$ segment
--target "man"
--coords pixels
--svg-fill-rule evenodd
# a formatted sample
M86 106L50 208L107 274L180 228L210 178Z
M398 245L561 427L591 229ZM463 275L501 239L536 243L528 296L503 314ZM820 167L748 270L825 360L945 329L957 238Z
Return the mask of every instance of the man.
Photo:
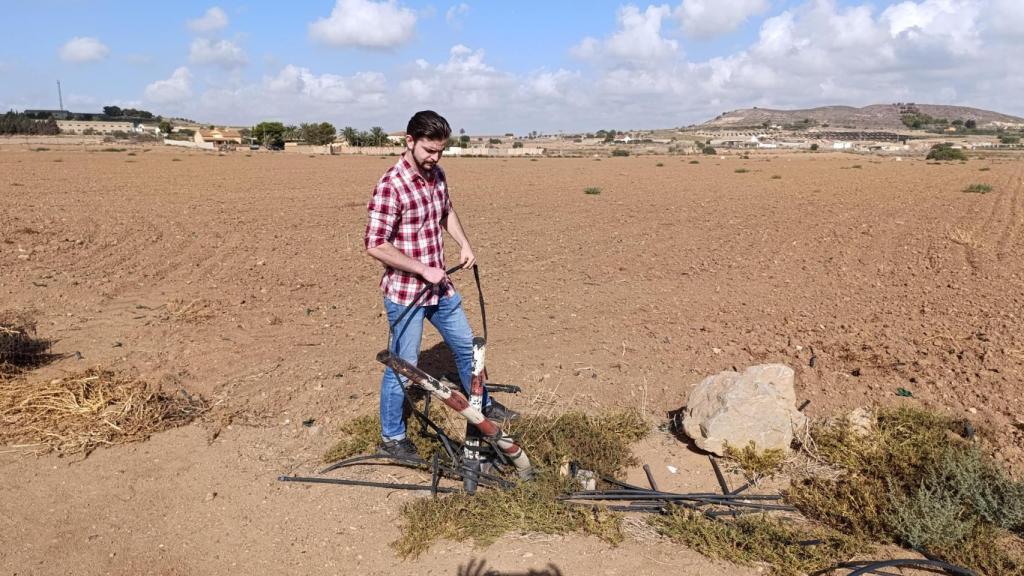
M398 162L385 173L376 186L368 206L368 220L364 241L368 253L386 267L380 283L389 322L394 332L392 352L415 365L418 359L424 319L429 320L439 332L454 355L463 389L468 394L472 373L472 332L461 304L461 298L445 274L443 230L448 232L461 248L459 259L464 268L473 267L476 258L460 221L450 202L445 174L438 164L452 130L445 119L433 111L420 111L409 120L406 133L406 149ZM381 450L395 457L418 458L415 446L406 436L403 405L405 397L399 377L388 367L382 379L380 394L380 416L382 428ZM489 398L485 393L483 405L486 417L499 420L516 417L515 413ZM431 289L418 307L405 316L399 326L394 323L419 291L429 285Z

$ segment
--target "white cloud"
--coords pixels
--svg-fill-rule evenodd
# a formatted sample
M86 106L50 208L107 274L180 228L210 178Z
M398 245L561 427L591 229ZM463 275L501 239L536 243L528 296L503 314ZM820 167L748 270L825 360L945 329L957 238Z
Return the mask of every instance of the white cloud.
M98 39L93 37L74 37L62 46L59 53L62 60L69 62L80 63L97 61L105 59L109 55L110 49Z
M950 51L960 53L977 51L980 47L981 41L976 23L980 14L980 7L977 0L926 0L919 3L908 1L888 7L881 15L881 21L887 24L889 32L893 38L912 43L947 45Z
M993 31L1005 38L1016 43L1024 43L1024 34L1020 34L1024 26L1024 4L1017 0L992 0L990 8L985 11L989 16Z
M461 44L451 47L448 62L433 66L423 60L418 60L414 70L410 73L408 78L399 84L400 93L418 103L434 106L448 105L456 101L467 108L474 109L489 107L502 102L504 93L515 86L514 78L510 74L499 71L484 62L485 52L481 49L475 51Z
M571 49L571 53L577 57L585 59L597 59L645 65L656 65L660 61L676 57L678 53L678 42L661 36L662 21L671 16L672 10L667 5L649 6L642 12L636 6L628 5L619 9L617 16L618 28L610 37L602 41L587 37Z
M168 79L156 81L146 86L144 93L147 100L160 104L166 104L184 101L192 97L192 75L187 67L178 67Z
M310 38L318 42L334 46L356 46L370 48L392 48L409 41L414 34L417 15L413 10L401 6L394 0L377 1L369 0L338 0L329 17L319 19L309 25Z
M765 12L770 8L769 0L683 0L676 12L676 16L679 20L685 34L690 37L701 39L706 39L733 31L750 18Z
M191 44L190 49L189 62L196 64L208 64L217 65L227 69L237 68L245 65L248 60L246 54L239 46L228 40L213 41L206 38L195 38Z
M459 3L461 4L451 6L446 13L446 22L454 28L461 28L465 17L470 12L470 6L465 3Z
M217 31L227 27L229 23L228 16L220 7L215 6L208 9L202 17L190 20L187 23L188 28L194 32L203 34Z
M579 72L560 69L554 72L542 71L538 72L524 79L520 85L520 93L526 98L541 98L557 100L564 100L570 97L574 88L582 80Z
M346 104L370 104L384 102L387 91L387 84L385 76L378 72L363 72L347 77L327 73L319 75L314 74L308 69L288 64L282 69L277 76L265 78L264 85L269 92L279 95L304 97L313 103Z

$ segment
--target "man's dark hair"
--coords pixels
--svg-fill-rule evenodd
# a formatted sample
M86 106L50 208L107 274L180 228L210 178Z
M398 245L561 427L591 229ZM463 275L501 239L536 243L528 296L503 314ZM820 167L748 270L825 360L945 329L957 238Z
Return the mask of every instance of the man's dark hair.
M451 136L451 129L447 120L432 110L418 111L409 121L406 132L416 140L423 138L446 141Z

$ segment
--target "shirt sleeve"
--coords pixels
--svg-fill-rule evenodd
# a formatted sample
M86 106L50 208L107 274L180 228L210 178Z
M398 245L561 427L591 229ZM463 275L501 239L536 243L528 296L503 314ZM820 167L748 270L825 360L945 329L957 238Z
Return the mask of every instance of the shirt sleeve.
M394 188L387 183L381 182L375 188L371 199L368 204L368 219L364 239L365 248L370 249L392 240L394 227L399 218L400 208L397 194Z
M439 177L443 185L439 187L441 194L441 219L444 220L452 210L452 204L450 198L446 177L444 171L439 169Z

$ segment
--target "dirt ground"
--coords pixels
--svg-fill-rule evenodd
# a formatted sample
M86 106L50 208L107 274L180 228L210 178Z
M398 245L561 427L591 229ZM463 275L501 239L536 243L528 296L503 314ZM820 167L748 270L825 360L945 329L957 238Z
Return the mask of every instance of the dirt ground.
M55 338L63 359L29 375L40 380L94 366L126 370L171 389L184 388L214 401L222 418L162 433L144 443L99 449L86 458L31 457L0 448L0 568L4 574L453 574L474 557L511 573L554 564L565 574L754 574L644 534L641 518L631 523L638 536L615 548L589 537L511 536L486 549L446 541L415 561L399 560L387 544L397 537L400 503L418 495L362 488L284 484L276 476L314 470L345 420L375 410L381 370L373 355L385 346L387 330L377 285L380 269L361 248L371 186L395 158L304 156L240 151L224 155L149 147L105 151L104 145L25 144L0 140L0 309L35 310L41 336ZM1018 157L997 156L935 166L920 159L829 154L783 154L717 157L652 156L593 159L444 159L454 202L479 257L489 322L488 367L492 380L526 388L507 403L522 410L641 408L658 424L705 375L764 362L784 362L797 371L798 398L819 418L856 407L902 403L926 406L972 420L1019 475L1024 467L1024 165ZM669 490L714 487L707 460L660 431L637 449ZM455 276L475 327L480 321L470 274ZM423 348L437 366L448 361L429 330ZM365 477L419 480L416 472L364 472ZM987 195L962 192L976 182L993 186Z

